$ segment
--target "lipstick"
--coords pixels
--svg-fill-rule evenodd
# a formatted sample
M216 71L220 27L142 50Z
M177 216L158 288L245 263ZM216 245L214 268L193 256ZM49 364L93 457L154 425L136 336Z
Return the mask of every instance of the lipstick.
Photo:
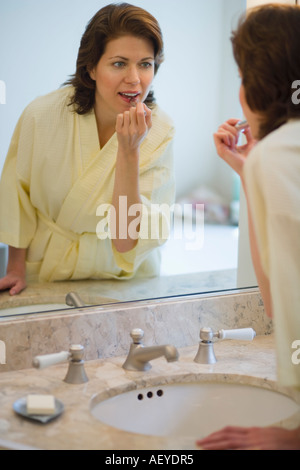
M238 131L242 131L246 129L246 128L250 126L249 125L247 121L248 120L242 120L238 122L235 126L235 127Z

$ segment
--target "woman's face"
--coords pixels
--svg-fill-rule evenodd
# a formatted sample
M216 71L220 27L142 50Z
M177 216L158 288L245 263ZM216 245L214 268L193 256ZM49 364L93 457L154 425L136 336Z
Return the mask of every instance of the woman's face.
M108 42L106 48L97 65L90 72L90 76L96 83L96 93L95 100L99 113L106 119L114 119L118 113L122 113L138 102L143 102L146 98L149 92L154 76L154 49L151 41L130 35L126 35Z
M259 131L259 114L251 110L248 105L245 94L245 89L243 84L242 82L240 88L239 97L240 103L242 107L244 115L251 129L252 134L255 139L259 138L258 137Z

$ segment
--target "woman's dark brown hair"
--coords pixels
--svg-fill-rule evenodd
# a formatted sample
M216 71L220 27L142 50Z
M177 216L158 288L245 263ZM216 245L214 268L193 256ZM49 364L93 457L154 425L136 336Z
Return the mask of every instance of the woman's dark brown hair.
M257 112L261 116L259 137L260 139L279 127L291 118L300 118L300 105L295 104L292 99L293 90L292 85L296 80L300 80L300 6L294 6L269 4L252 10L240 22L237 29L231 36L234 56L241 73L247 103L251 110Z
M163 61L163 39L159 24L155 18L149 13L143 9L126 3L112 4L106 6L97 12L88 24L82 37L78 53L76 68L76 72L64 85L73 85L75 89L74 95L70 104L75 104L75 109L78 114L86 114L93 108L95 100L95 81L91 79L88 71L95 67L105 51L106 46L109 41L128 34L150 40L153 44L155 61L154 66L155 75L160 65ZM151 90L144 102L150 107L155 101L153 92Z

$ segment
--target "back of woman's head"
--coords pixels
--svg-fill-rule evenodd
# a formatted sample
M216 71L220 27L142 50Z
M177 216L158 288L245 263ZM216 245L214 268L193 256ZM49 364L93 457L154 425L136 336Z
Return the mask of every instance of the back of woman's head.
M300 118L300 104L296 104L292 97L295 90L291 87L295 81L300 79L300 6L269 4L251 10L246 17L241 20L237 30L232 33L232 40L234 57L240 70L244 87L247 103L251 110L259 113L261 117L260 131L259 138L262 138L285 123L289 118Z
M159 24L155 18L148 12L142 8L125 3L118 4L110 4L99 10L89 22L82 37L78 53L76 68L76 72L65 84L71 84L76 88L72 102L75 106L77 113L84 114L91 110L94 105L95 95L95 82L90 77L89 71L95 67L104 53L108 42L126 35L130 35L142 38L148 40L153 44L154 56L154 73L156 73L160 65L163 61L163 39ZM154 101L153 92L150 92L145 101L146 104L151 105Z

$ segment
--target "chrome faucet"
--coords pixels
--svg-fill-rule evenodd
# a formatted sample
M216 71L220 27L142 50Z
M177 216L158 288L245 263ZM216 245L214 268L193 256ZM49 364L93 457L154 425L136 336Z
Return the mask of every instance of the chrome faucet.
M71 384L81 384L89 381L84 368L84 362L83 358L84 354L84 347L81 345L71 345L69 351L62 351L58 353L50 354L46 355L36 356L33 360L32 364L35 368L40 369L69 360L69 365L67 373L64 382Z
M247 328L224 330L222 329L215 333L210 327L200 328L200 340L198 351L194 359L194 362L202 364L213 364L217 362L214 352L212 339L215 337L221 339L252 340L253 340L257 333L251 328Z
M76 292L70 292L66 295L65 300L65 301L68 306L72 306L76 308L82 307L86 306L86 305L81 298Z
M179 356L178 351L174 346L170 345L166 345L145 347L142 343L142 339L144 335L144 331L138 328L131 331L130 335L133 340L127 358L122 367L127 370L136 371L148 371L151 367L150 361L159 357L164 356L168 362L178 361Z

